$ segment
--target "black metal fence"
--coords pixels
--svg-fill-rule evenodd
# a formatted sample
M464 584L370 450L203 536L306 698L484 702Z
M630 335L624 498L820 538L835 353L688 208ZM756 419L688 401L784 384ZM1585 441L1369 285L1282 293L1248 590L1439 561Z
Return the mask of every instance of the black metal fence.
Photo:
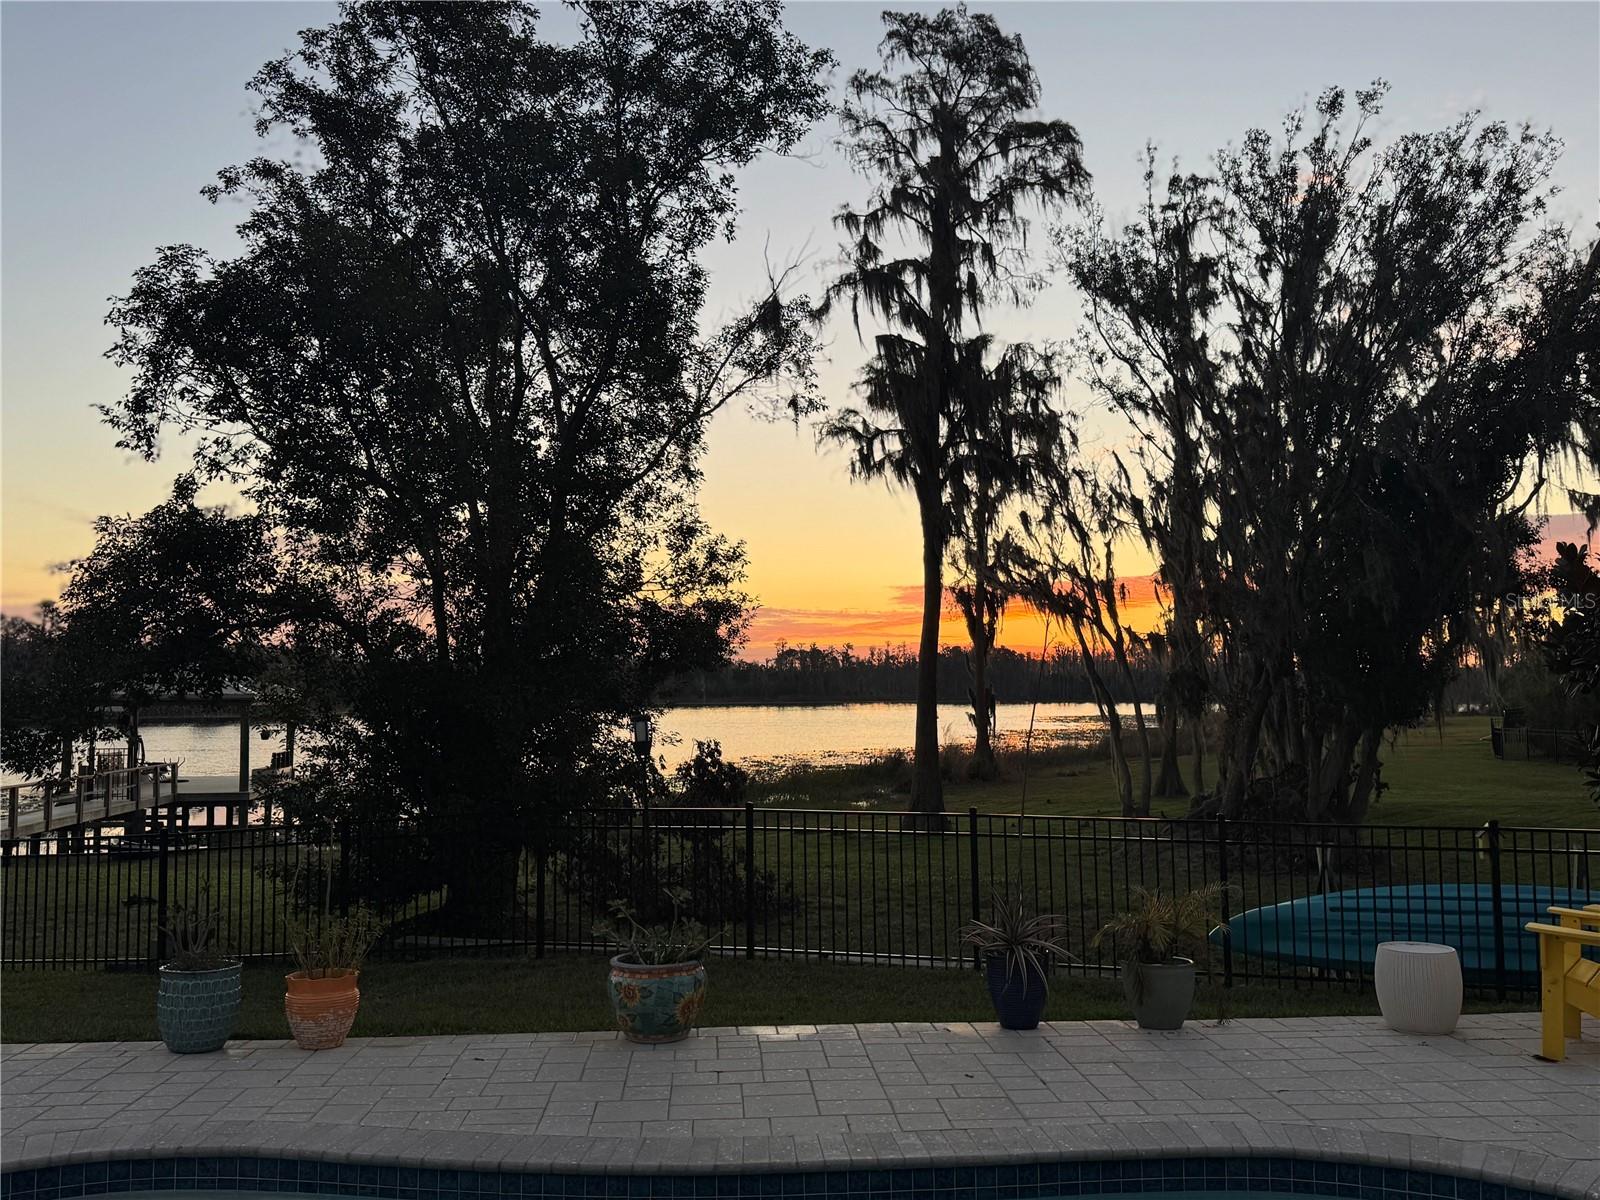
M592 927L616 899L649 908L671 887L686 891L685 911L717 932L718 954L944 967L971 960L958 932L969 919L987 915L994 890L1021 893L1037 910L1063 914L1075 959L1063 969L1089 974L1115 970L1117 946L1093 944L1096 932L1142 888L1175 892L1221 883L1227 930L1214 935L1202 966L1225 982L1278 981L1295 986L1361 987L1379 940L1444 941L1459 948L1469 988L1502 996L1530 994L1536 987L1536 950L1521 928L1550 905L1600 902L1600 831L1577 829L1310 826L1221 821L953 814L937 829L919 828L906 813L746 808L607 810L566 822L525 849L506 851L473 833L347 828L321 838L283 826L167 827L129 836L108 829L7 844L0 866L0 965L150 969L164 956L162 928L173 908L204 896L220 912L224 941L246 959L286 960L292 925L367 903L388 923L380 958L597 952L606 945Z
M1539 758L1565 762L1583 763L1590 756L1590 739L1587 731L1574 729L1536 728L1519 725L1502 725L1499 721L1491 719L1490 739L1494 755L1499 758L1528 760Z

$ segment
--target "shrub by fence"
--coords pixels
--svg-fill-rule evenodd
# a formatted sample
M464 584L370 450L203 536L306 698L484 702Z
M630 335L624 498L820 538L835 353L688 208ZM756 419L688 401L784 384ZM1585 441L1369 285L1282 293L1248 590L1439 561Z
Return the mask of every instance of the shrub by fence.
M1462 949L1470 988L1505 996L1534 990L1519 924L1552 903L1600 901L1600 830L1273 825L1244 822L952 814L943 830L914 829L902 813L746 808L592 812L532 840L487 911L480 896L465 924L442 887L418 892L396 883L418 861L471 855L474 834L346 828L324 843L285 826L167 827L129 838L101 830L6 845L0 959L5 966L149 969L161 959L164 914L207 890L232 950L249 959L286 960L289 917L369 902L390 925L377 954L392 957L600 951L592 926L615 898L648 907L667 885L688 889L694 914L719 931L719 954L945 967L968 961L957 932L966 919L984 914L994 888L1020 891L1037 909L1065 914L1076 973L1114 971L1117 948L1089 949L1095 931L1141 887L1183 891L1215 882L1228 884L1233 933L1218 937L1205 969L1226 982L1276 980L1297 986L1360 987L1377 938L1451 941Z

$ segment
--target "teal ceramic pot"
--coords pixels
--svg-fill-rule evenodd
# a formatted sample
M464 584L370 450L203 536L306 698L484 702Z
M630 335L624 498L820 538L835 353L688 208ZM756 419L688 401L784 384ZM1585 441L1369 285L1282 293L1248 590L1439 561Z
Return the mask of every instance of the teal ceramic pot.
M160 1035L170 1051L182 1054L211 1052L221 1049L232 1032L241 1001L241 963L235 963L210 971L177 971L165 966L160 969L157 1002L157 1019Z
M647 965L626 962L619 956L611 960L609 989L618 1027L630 1041L650 1043L678 1041L686 1037L697 1025L703 1012L706 992L706 970L700 961L673 964Z

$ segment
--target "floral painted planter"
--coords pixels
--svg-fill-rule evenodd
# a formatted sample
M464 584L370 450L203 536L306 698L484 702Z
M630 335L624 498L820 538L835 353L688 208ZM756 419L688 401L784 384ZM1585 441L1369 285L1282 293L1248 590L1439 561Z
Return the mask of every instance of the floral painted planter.
M178 971L166 966L160 967L157 1000L157 1022L160 1035L170 1051L181 1054L213 1052L222 1048L232 1031L241 1001L241 964L236 962L214 970L204 971Z
M619 956L611 960L609 989L618 1027L630 1041L650 1043L678 1041L686 1037L698 1023L703 1011L706 991L706 970L700 961L673 964L647 965L626 962Z
M354 1022L359 1006L358 972L340 970L315 979L297 971L286 976L285 1011L293 1038L300 1048L308 1050L332 1049L343 1044Z

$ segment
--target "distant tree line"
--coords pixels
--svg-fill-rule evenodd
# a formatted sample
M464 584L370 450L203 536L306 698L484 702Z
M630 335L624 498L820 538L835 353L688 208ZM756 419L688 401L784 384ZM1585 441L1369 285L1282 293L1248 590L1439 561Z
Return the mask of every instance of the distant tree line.
M857 650L853 645L821 646L814 644L803 647L780 644L769 657L759 660L736 660L720 668L686 673L665 686L660 696L665 703L767 702L776 703L915 702L917 697L919 653L903 645ZM1077 651L1052 651L1041 668L1039 656L996 646L987 665L993 693L1005 703L1094 702L1096 693ZM940 704L969 704L967 654L964 648L947 646L940 651ZM1112 694L1117 701L1128 702L1141 692L1148 699L1161 687L1160 667L1142 653L1138 654L1129 688L1119 678ZM1101 655L1100 668L1109 675L1113 669L1109 655Z

